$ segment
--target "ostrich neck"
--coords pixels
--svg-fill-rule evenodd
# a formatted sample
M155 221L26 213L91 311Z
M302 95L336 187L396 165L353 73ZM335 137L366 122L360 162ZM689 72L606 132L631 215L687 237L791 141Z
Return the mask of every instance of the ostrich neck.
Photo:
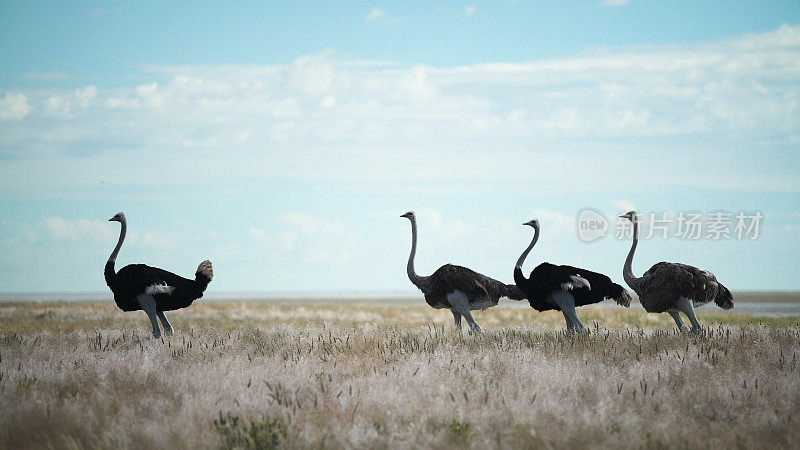
M516 269L521 269L524 262L530 252L535 245L539 237L539 228L537 227L533 229L535 230L534 236L530 244L523 252L519 258L515 266Z
M122 245L126 235L126 222L121 220L121 229L119 239L117 244L110 256L108 262L113 264L117 257Z
M121 222L121 227L120 236L117 244L109 258L105 266L104 275L107 285L112 288L112 292L116 286L115 279L116 281L115 262L116 258L120 250L126 234L126 223L123 219Z
M410 255L408 260L407 269L407 273L409 278L412 283L418 287L425 281L426 277L422 277L416 274L414 266L414 260L416 252L417 244L417 228L415 219L411 218L412 236L412 245Z
M635 216L632 221L633 227L633 234L632 245L629 252L623 268L623 277L627 284L632 288L634 283L636 283L637 279L634 275L632 271L632 262L635 251L637 246L638 240L638 223Z

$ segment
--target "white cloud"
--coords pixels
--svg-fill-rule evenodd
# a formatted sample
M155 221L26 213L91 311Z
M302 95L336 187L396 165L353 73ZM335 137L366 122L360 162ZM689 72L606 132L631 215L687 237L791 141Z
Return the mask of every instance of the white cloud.
M442 228L443 223L441 213L435 209L427 208L423 208L416 211L414 211L417 218L418 222L424 222L433 229L438 229Z
M283 177L295 179L400 180L451 181L530 180L555 191L613 185L621 189L672 185L765 190L800 190L800 182L789 165L779 163L780 158L764 158L762 164L773 164L753 174L745 159L719 156L796 145L800 130L800 26L784 26L779 29L720 42L604 50L577 57L517 63L498 63L451 67L416 66L344 60L334 50L301 57L289 63L269 66L217 65L150 67L144 77L160 80L112 89L30 89L0 96L0 119L24 119L0 135L0 147L13 162L0 166L0 187L24 189L31 171L62 173L58 178L39 177L42 183L83 186L101 174L122 184L148 184L166 179L176 183L223 177ZM32 160L41 155L67 157L75 153L87 156L66 172L56 159ZM653 155L667 152L673 156L653 165ZM702 168L715 166L712 177ZM692 158L693 166L687 168L684 158ZM162 164L149 164L156 157Z
M762 33L747 34L743 36L730 40L734 47L740 50L758 50L766 48L780 48L787 49L796 48L800 43L800 26L794 25L782 24L778 29Z
M175 249L178 237L174 235L169 235L145 230L140 241L145 246L163 249Z
M629 0L604 0L601 4L602 6L609 7L616 7L625 6L629 5Z
M278 217L279 221L283 223L294 227L306 234L315 234L321 229L321 222L317 219L307 214L296 212L283 213Z
M2 97L0 97L0 119L4 120L17 119L21 119L27 116L31 112L31 108L25 95L21 93L16 93L8 92Z
M298 91L306 95L317 96L331 92L334 79L335 69L332 62L324 54L301 57L296 59L291 63L291 67L288 74L288 78L292 87Z
M159 87L158 83L149 83L151 84L141 85L135 88L136 95L141 99L143 104L151 108L159 108L165 106L167 99L166 94Z
M66 240L70 241L81 240L91 240L99 242L109 242L113 237L111 228L107 222L96 220L90 220L82 218L70 220L64 218L60 216L51 216L42 220L40 224L49 234L54 240Z
M575 217L559 211L537 208L539 209L533 209L531 219L537 219L543 228L546 227L554 232L562 232L566 231L570 234L574 234L575 222Z
M475 6L469 6L465 8L465 13L467 16L471 16L475 14L477 10Z
M378 7L374 7L371 11L367 13L364 19L367 22L371 22L376 21L380 19L384 19L386 16L386 12L382 9Z
M47 98L44 105L45 115L61 118L70 118L74 116L71 113L72 106L70 100L58 95L54 95Z
M270 233L260 228L254 227L250 227L248 234L249 242L256 243L255 251L260 252L265 252L273 258L292 251L299 235L299 231L292 229L285 229L274 233ZM253 250L254 248L250 246L249 250Z
M352 256L357 240L357 235L347 229L343 222L336 220L326 220L302 212L289 212L278 215L277 220L279 224L276 231L268 232L256 227L251 227L248 233L251 240L259 245L256 251L264 251L271 259L280 261L290 255L300 255L300 260L313 264L339 263L349 261Z
M619 211L619 212L626 213L630 211L636 211L637 208L633 202L627 199L616 199L611 202Z
M85 108L89 106L92 100L97 94L98 90L96 86L92 85L89 85L81 89L75 90L75 96L78 102L81 107Z

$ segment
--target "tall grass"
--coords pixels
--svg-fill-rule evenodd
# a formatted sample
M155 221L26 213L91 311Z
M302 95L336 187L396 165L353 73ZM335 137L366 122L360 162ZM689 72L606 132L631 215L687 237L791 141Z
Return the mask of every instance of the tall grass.
M149 326L143 313L121 313L108 304L0 304L0 447L122 447L253 447L563 447L586 446L613 447L794 447L800 442L800 428L794 415L800 406L800 332L796 318L762 319L724 314L700 314L708 332L698 336L674 332L668 318L615 308L583 308L580 314L592 331L587 335L564 334L561 314L500 307L475 315L485 332L481 337L454 332L449 313L409 304L255 303L201 303L171 316L177 334L157 340L144 340Z

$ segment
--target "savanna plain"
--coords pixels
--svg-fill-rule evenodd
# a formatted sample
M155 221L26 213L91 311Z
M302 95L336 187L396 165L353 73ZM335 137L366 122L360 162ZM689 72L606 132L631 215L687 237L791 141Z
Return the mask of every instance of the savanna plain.
M584 334L565 333L562 314L515 307L509 301L474 315L485 333L475 336L455 330L449 311L433 310L421 301L198 301L188 309L169 313L176 334L149 340L149 323L142 312L122 313L112 302L0 303L0 448L454 448L586 448L791 448L800 446L800 327L796 316L764 317L726 312L707 306L697 311L705 330L702 334L678 333L669 315L650 315L639 309L591 306L578 311L589 332Z

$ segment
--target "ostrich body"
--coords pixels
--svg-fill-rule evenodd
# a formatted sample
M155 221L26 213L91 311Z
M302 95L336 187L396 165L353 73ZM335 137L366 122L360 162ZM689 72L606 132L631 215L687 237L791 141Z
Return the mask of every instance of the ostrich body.
M647 312L654 313L668 312L674 320L679 330L684 331L685 327L678 313L683 312L689 319L692 325L692 331L700 331L701 327L694 313L694 307L701 306L712 301L721 308L727 310L733 308L733 297L730 291L718 281L712 273L686 264L662 262L655 264L640 277L634 277L632 269L632 261L638 241L638 222L635 211L631 211L619 217L629 219L633 224L633 242L623 268L623 276L628 286L636 292L642 305Z
M602 274L587 270L565 265L555 265L545 262L533 269L529 278L525 278L522 271L522 266L527 256L538 240L540 230L537 219L523 224L534 228L534 236L530 244L524 251L518 260L514 270L514 279L517 285L527 297L531 306L538 311L559 310L563 313L568 330L585 330L577 315L575 308L581 306L600 302L606 299L612 299L621 306L629 307L631 299L630 294L620 285L612 282L610 278Z
M187 279L162 269L141 264L130 264L115 272L115 261L126 235L126 217L121 211L108 221L117 221L121 223L120 237L116 246L106 263L104 273L106 282L114 295L115 304L123 311L143 310L147 314L153 328L153 336L157 338L161 335L157 319L160 319L166 333L172 334L173 329L163 312L188 307L196 299L200 298L213 277L213 270L211 262L206 260L199 264L194 280Z
M524 295L515 285L508 285L464 267L450 264L443 265L431 275L426 277L417 275L414 268L414 261L417 244L417 228L415 214L410 211L401 216L409 219L412 227L412 246L407 267L407 273L411 282L423 292L426 302L432 307L438 309L445 308L451 310L456 327L461 331L461 318L464 317L470 326L470 331L481 332L480 326L476 323L471 314L471 310L482 310L497 305L501 297L505 297L515 300L524 300Z

